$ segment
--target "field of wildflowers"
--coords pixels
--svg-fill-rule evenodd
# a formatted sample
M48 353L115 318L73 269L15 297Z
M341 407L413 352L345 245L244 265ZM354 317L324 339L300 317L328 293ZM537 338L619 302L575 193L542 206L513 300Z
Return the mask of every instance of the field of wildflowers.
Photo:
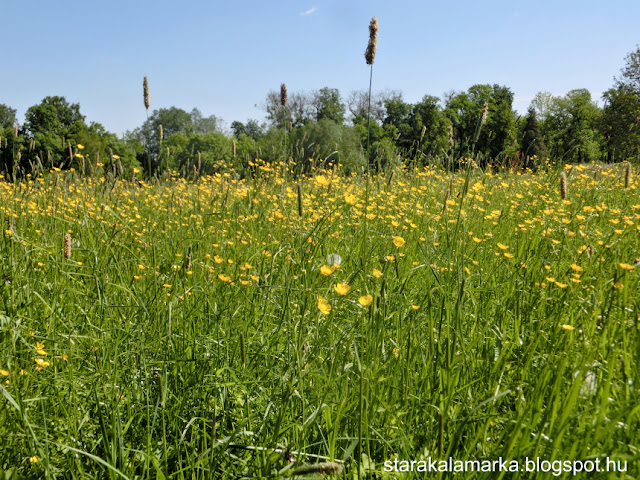
M433 167L382 175L343 176L338 166L293 180L284 165L255 162L245 179L228 170L190 183L174 176L156 184L81 177L61 170L20 183L0 183L1 256L0 313L0 478L264 478L313 473L308 466L324 461L319 474L340 470L348 477L412 478L383 472L385 460L435 458L480 459L539 457L550 460L610 458L627 462L627 473L610 474L610 479L639 477L640 369L639 291L640 251L640 192L637 172L622 165L573 165L531 173L482 170L471 164L455 175ZM499 478L496 473L480 473L472 478ZM533 478L513 473L509 478Z

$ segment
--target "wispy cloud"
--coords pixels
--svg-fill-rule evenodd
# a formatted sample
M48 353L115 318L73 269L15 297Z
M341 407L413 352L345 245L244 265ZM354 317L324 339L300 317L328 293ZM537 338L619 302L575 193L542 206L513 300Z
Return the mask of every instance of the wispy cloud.
M300 13L301 16L306 16L311 14L315 12L316 12L317 9L314 5L313 7L306 11Z

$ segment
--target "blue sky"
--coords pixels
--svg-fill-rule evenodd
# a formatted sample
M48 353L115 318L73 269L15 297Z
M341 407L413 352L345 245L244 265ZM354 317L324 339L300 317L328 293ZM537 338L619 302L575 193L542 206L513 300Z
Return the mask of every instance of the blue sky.
M204 0L176 2L139 0L29 1L2 2L3 26L1 30L3 73L0 77L0 102L17 109L19 122L23 123L25 110L49 95L64 95L69 102L79 103L87 121L96 121L118 134L141 125L145 118L142 94L142 79L149 76L151 109L176 106L189 111L196 106L205 116L217 115L229 126L233 120L264 119L263 103L269 90L277 90L283 81L290 91L308 91L326 86L339 89L345 98L350 91L368 88L369 71L363 56L368 38L368 24L372 16L378 16L380 26L378 48L373 75L373 90L399 89L407 102L415 102L427 94L441 97L449 90L464 90L476 83L508 85L515 94L514 108L523 113L538 90L563 95L575 88L588 88L596 99L610 86L624 64L624 57L640 43L636 22L640 15L640 1L518 1L286 0L220 1Z

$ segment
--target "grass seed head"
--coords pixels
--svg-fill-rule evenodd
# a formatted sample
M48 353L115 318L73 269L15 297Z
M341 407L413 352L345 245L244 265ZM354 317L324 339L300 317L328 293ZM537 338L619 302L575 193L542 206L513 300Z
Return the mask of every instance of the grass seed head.
M159 139L161 143L163 139L163 127L161 123L159 126Z
M342 471L342 467L340 464L333 462L323 462L314 464L302 466L296 469L291 472L291 476L311 475L315 474L320 475L332 475L334 474L339 475Z
M285 83L282 83L281 86L280 92L280 96L281 106L286 107L288 99L287 88Z
M71 235L67 232L64 237L64 258L68 260L71 256L71 251L72 253L71 246Z
M190 245L188 248L187 254L185 258L184 267L187 271L191 269L192 261L192 248Z
M630 184L631 176L631 164L630 162L626 162L625 166L624 175L624 185L625 189L629 188Z
M147 76L144 76L143 86L143 90L144 104L146 109L148 110L150 106L149 95L149 88L148 83Z
M378 22L377 18L373 17L370 22L369 29L369 40L365 54L366 65L373 65L375 59L377 46Z
M489 105L485 102L483 106L483 108L481 116L481 124L483 124L486 122L487 118Z
M560 191L561 197L564 201L567 197L567 180L565 172L563 171L560 176Z

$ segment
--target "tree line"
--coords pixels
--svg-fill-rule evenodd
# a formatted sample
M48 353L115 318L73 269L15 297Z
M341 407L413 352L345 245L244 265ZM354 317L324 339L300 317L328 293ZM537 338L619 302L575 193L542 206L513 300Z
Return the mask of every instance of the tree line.
M129 176L136 173L158 175L178 170L184 176L216 173L224 165L244 171L257 157L269 163L284 159L295 172L304 173L312 163L342 164L347 171L361 171L366 167L385 168L388 163L418 165L437 163L453 169L469 158L484 166L488 165L535 169L550 159L555 163L638 160L640 156L640 51L639 47L626 57L624 67L611 88L603 95L601 108L587 89L574 89L562 97L540 91L532 101L526 115L520 116L513 110L513 92L504 85L475 84L466 91L447 92L442 99L427 94L417 103L406 102L399 91L376 92L370 99L367 91L351 92L345 99L338 89L326 87L310 92L290 92L284 105L279 91L269 91L265 103L266 121L231 122L229 130L215 115L206 117L196 108L189 112L176 107L155 109L141 126L119 137L95 122L87 123L78 104L68 103L64 97L51 96L26 111L24 124L18 126L15 109L0 103L0 172L9 180L52 169L73 169L89 175L103 170L115 176Z

